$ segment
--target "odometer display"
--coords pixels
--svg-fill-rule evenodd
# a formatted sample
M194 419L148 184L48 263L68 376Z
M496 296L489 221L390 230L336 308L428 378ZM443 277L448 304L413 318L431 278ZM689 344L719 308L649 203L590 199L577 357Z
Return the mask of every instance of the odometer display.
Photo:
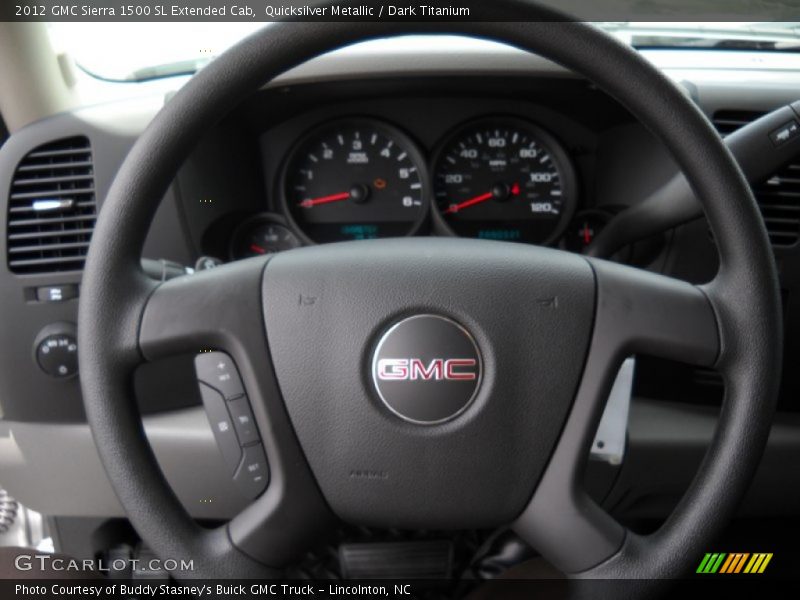
M429 198L427 176L422 155L408 137L393 127L373 120L353 119L327 125L305 137L296 147L287 163L284 179L284 195L287 215L309 241L320 243L335 241L379 238L411 235L417 230L427 213Z
M497 118L473 122L461 128L441 145L435 162L434 185L436 204L441 223L456 236L545 244L553 242L562 234L574 211L577 191L574 171L564 150L552 136L537 126L517 119Z

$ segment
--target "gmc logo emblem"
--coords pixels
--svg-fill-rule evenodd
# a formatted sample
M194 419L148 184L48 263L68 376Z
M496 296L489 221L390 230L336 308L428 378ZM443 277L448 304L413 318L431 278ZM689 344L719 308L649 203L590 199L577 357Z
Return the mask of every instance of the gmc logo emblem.
M478 362L474 359L445 359L437 358L430 361L427 365L421 359L411 359L400 358L396 359L380 359L377 364L377 379L388 381L400 381L429 380L440 381L444 380L473 381L478 377L475 371Z

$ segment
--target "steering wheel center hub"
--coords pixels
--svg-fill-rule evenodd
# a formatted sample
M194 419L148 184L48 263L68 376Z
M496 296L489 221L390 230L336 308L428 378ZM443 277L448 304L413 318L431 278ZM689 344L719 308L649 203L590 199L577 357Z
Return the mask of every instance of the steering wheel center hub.
M480 353L474 338L465 328L449 318L430 314L420 314L401 320L386 331L375 349L372 364L372 379L379 397L390 411L404 420L419 424L436 424L452 419L466 410L476 396L482 377L482 363Z
M306 248L272 257L265 270L262 287L265 326L276 376L289 417L322 491L334 511L343 518L376 526L429 527L496 526L517 516L528 500L561 430L582 370L594 313L595 283L591 267L582 257L535 247L476 240L408 239L362 241ZM379 477L363 478L364 472L379 473ZM420 511L420 498L425 498L425 511Z

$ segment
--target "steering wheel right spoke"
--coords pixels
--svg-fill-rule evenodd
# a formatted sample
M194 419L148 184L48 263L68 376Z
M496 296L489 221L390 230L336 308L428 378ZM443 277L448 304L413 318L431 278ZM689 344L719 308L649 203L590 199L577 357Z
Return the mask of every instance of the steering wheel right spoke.
M583 474L590 447L617 371L625 358L638 353L675 360L698 366L713 367L719 355L719 332L716 315L705 292L697 286L652 273L601 260L592 260L597 289L594 329L582 378L573 406L557 446L529 504L514 524L514 528L556 566L567 574L592 573L591 569L619 553L630 533L590 498L583 488Z

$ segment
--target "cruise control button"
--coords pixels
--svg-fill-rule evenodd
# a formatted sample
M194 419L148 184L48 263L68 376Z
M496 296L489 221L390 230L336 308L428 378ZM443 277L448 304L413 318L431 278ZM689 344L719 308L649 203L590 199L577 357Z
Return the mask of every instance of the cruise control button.
M223 458L227 473L234 474L241 461L242 451L224 399L220 393L201 382L199 386L202 399L211 427Z
M241 444L245 445L260 441L259 435L249 403L248 398L244 396L228 402L228 408L238 437Z
M195 368L198 379L217 390L227 399L235 398L244 394L242 382L233 360L226 354L222 352L199 353L195 358Z
M244 447L244 456L240 465L234 477L234 481L244 495L249 499L253 499L259 495L266 487L269 481L269 469L264 451L260 443Z
M800 135L800 124L795 120L790 120L770 133L770 138L775 146L779 146Z

